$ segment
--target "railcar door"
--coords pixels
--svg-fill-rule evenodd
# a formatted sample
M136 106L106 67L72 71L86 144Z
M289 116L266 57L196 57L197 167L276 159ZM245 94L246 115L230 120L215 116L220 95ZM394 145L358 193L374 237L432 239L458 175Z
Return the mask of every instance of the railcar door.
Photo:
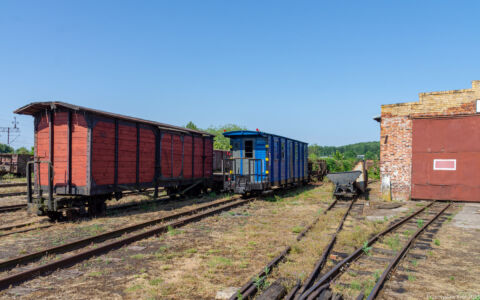
M252 139L244 139L243 142L243 159L242 166L243 170L242 175L248 175L250 179L251 183L252 182L254 181L255 165L252 163L255 156L254 144L254 140Z
M255 181L257 182L261 182L265 178L266 162L265 160L266 156L266 139L264 138L256 138L255 143L255 150L254 148L255 154L255 162L254 160L255 169L254 174L255 172Z

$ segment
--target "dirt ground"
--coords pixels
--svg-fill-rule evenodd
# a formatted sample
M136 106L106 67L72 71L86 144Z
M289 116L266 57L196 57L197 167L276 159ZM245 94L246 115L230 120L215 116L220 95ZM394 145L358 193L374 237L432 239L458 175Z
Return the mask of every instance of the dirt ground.
M218 292L237 289L254 276L288 245L292 246L292 251L287 260L270 274L267 284L278 278L305 278L328 242L330 233L334 230L347 207L339 207L326 215L322 213L332 200L331 193L333 186L327 183L323 185L294 190L283 196L270 196L168 232L162 235L145 239L76 265L30 281L0 292L0 299L215 299ZM425 253L425 259L415 261L415 268L408 266L410 276L402 282L402 294L388 292L393 288L387 284L380 298L385 299L437 299L454 296L460 299L476 299L464 297L480 294L480 281L470 280L479 277L480 256L474 255L480 247L480 228L466 228L458 227L452 216L441 226L432 243L432 249ZM0 238L0 260L40 249L164 215L175 209L179 211L192 208L204 201L214 200L205 198L171 202L156 206L145 205L143 210L76 222L57 224L47 229ZM332 253L349 253L361 245L370 236L381 230L393 220L420 208L425 202L384 203L379 200L379 182L372 184L368 200L358 200L358 209L347 220ZM299 243L295 240L296 236L318 216L320 220ZM330 257L327 269L339 258L335 254ZM149 200L137 195L134 201ZM463 205L457 205L454 214L461 209ZM17 215L18 220L25 216ZM7 275L4 271L0 277ZM122 202L128 202L126 197Z

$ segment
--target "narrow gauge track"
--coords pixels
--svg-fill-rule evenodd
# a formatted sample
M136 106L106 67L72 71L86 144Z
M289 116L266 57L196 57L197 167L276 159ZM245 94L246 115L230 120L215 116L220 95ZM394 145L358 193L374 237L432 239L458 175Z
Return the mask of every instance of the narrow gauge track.
M167 197L163 197L155 200L149 201L145 201L136 203L132 203L121 205L117 205L113 206L108 210L122 210L127 209L134 208L140 205L155 203L156 202L166 200L169 198ZM0 206L0 213L9 212L20 210L26 208L27 208L27 203L22 203L24 204L19 204L3 206ZM124 196L131 195L139 195L148 193L148 189L147 191L142 191L138 192L134 191L128 191L123 193ZM2 197L1 193L0 197Z
M15 187L23 186L27 186L27 183L17 182L19 183L12 182L14 183L4 183L0 184L0 188Z
M11 192L9 193L0 193L0 198L9 197L16 196L27 195L27 192Z
M253 279L249 280L234 294L230 298L230 300L241 299L249 299L253 298L258 290L258 284L256 279L259 278L265 280L268 273L282 261L289 253L291 249L291 246L287 246L282 252L265 266ZM320 219L324 215L328 212L339 202L336 198L326 209L323 214L314 219L314 221L301 232L300 232L296 238L296 241L300 241L306 234ZM349 207L347 213L352 208L353 200Z
M0 206L0 213L9 212L15 211L23 209L27 207L27 204L14 204L16 205Z
M345 258L324 274L308 289L303 292L297 299L303 300L308 299L327 299L344 297L341 295L333 295L329 288L333 284L337 284L342 287L347 287L354 286L352 280L348 278L353 274L357 283L362 275L370 278L378 276L371 270L384 270L382 274L378 279L374 279L374 285L367 299L374 299L378 294L392 271L406 254L413 244L415 240L422 232L442 215L450 206L450 204L438 203L434 201L424 207L409 215L396 221L389 227L366 242L364 246L359 248ZM398 239L406 233L410 233L414 228L418 228L404 244L401 250L397 252L387 249L381 247L381 241L388 237ZM365 290L357 296L357 299L364 299ZM362 270L362 266L367 267L367 270ZM351 273L345 273L348 269ZM371 251L375 254L371 256Z
M40 259L48 255L64 253L83 248L95 243L99 243L122 236L123 234L130 233L152 226L160 225L148 230L138 233L104 244L99 245L94 248L85 250L46 264L35 267L29 269L0 279L0 290L5 289L12 285L16 285L23 282L53 271L57 269L67 267L96 255L102 254L112 250L142 239L155 235L167 232L169 228L176 228L201 219L236 207L247 203L255 199L245 199L231 198L213 203L209 203L187 211L176 213L163 217L108 232L91 237L75 241L70 243L21 256L0 262L0 270L7 271L11 271L18 265L23 265ZM161 223L170 221L174 219L180 219L166 224L158 225Z
M331 251L337 239L337 236L342 229L345 221L351 210L354 203L357 199L353 199L350 204L346 212L340 222L330 241L325 248L323 252L319 261L315 265L313 270L305 281L303 285L300 285L300 280L296 285L285 298L289 300L298 298L298 295L300 295L313 284L314 281L318 276L320 272L324 266Z
M157 203L162 201L166 201L170 199L169 197L162 197L155 200L124 204L125 205L116 205L108 208L107 214L111 214L117 211L121 211L139 208L143 205L149 205ZM6 236L18 233L23 233L35 230L48 228L54 225L52 222L48 224L35 227L23 229L4 233L0 233L0 238ZM42 221L37 222L30 222L8 226L0 227L0 232L27 227L42 223Z

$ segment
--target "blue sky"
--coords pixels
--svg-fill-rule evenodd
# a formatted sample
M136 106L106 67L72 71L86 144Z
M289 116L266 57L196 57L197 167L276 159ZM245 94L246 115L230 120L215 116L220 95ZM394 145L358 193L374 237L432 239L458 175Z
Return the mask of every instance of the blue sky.
M371 119L380 113L380 104L416 101L420 92L469 88L472 80L480 79L479 1L187 1L5 1L0 1L0 126L10 126L13 118L12 110L33 101L65 101L75 104L182 126L191 120L200 127L233 123L322 145L338 145L379 139L379 125ZM28 116L19 116L21 134L13 144L14 148L33 145L33 119ZM0 142L6 142L6 135L0 134Z

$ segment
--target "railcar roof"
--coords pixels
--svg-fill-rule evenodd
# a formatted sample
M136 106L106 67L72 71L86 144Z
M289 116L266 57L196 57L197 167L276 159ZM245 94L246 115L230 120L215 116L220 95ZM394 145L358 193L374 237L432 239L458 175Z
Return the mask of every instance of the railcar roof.
M211 134L203 131L194 130L177 126L167 124L163 123L136 118L119 114L112 113L94 109L88 108L67 103L58 101L52 101L50 102L33 102L22 107L14 111L16 114L33 115L41 111L48 110L48 109L65 108L77 111L83 111L90 112L95 114L119 119L134 122L142 123L151 125L156 126L162 129L167 129L177 131L193 133L199 134L207 136L215 136Z
M308 144L308 143L290 138L269 133L258 131L240 130L242 131L235 131L225 132L222 134L226 137L231 137L250 136L261 136L265 137L268 136L272 136L280 138L283 138L306 144Z

